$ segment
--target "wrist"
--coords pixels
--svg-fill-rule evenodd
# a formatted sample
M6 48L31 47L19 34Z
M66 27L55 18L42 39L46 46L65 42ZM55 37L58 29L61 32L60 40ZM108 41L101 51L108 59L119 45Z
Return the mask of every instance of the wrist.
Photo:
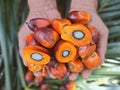
M72 0L71 3L70 11L77 10L81 10L89 12L97 12L98 0Z
M28 0L28 3L30 12L36 12L41 11L45 11L51 9L49 10L53 9L56 9L57 8L56 1L57 0Z
M30 11L27 18L27 21L31 20L33 18L46 18L50 20L53 20L55 18L60 18L60 15L57 9L51 9L49 10L44 10L40 11L42 10L34 11Z

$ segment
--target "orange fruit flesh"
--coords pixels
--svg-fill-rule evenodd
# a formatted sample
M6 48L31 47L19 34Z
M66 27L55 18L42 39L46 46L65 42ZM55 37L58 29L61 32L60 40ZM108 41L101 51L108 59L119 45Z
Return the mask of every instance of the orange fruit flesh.
M65 41L66 42L64 42L58 45L60 46L57 46L57 49L55 51L55 56L58 61L58 62L65 63L70 62L68 61L73 61L75 58L77 53L77 49L70 43Z
M62 33L62 28L67 25L70 25L71 23L69 20L65 19L54 19L52 25L55 30L60 34Z
M61 37L62 39L67 41L70 42L76 46L79 46L77 47L86 45L92 41L92 35L90 31L84 26L80 24L73 24L71 25L65 26L63 29L63 34L62 32Z
M45 53L40 51L30 50L24 50L24 60L30 63L39 65L43 65L49 63L50 59L50 56L49 55Z

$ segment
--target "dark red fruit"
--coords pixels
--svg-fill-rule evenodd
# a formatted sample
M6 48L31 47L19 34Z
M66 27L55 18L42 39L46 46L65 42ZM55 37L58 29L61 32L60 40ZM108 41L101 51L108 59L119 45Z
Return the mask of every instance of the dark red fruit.
M37 41L38 42L42 45L47 48L52 48L57 41L58 41L59 37L58 33L55 31L54 30L54 29L46 27L41 27L43 28L39 28L39 29L35 31L34 36Z
M44 84L41 84L40 89L41 90L49 90L50 86L50 84L46 84L48 83Z
M68 17L69 20L73 23L86 24L90 22L90 16L88 12L82 11L73 11L69 13L67 17Z
M33 18L35 19L31 19L30 22L27 22L28 26L32 31L36 31L37 29L42 27L46 27L50 25L50 21L48 19L42 18Z
M25 79L27 83L31 83L33 81L34 77L33 73L29 71L25 74Z
M45 78L41 76L39 77L35 77L34 82L37 86L41 85L44 79Z

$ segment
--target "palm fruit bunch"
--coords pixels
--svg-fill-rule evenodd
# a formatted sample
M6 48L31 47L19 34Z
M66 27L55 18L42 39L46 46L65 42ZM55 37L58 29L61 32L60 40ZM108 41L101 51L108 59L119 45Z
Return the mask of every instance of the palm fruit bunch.
M30 20L27 24L32 33L27 36L25 41L26 45L23 51L23 59L27 62L27 66L29 71L26 74L26 81L31 82L34 78L34 82L42 86L45 78L58 79L64 79L69 77L70 73L81 73L85 68L94 69L100 66L101 65L101 61L100 57L96 51L96 46L98 39L98 32L94 26L88 25L91 19L89 13L82 11L73 11L68 14L66 19L55 19L52 21L47 20L49 19L43 18L34 18ZM66 83L65 90L74 90L75 85L70 82L68 82L68 86L72 85L73 88L68 88ZM38 76L34 76L33 73L39 73ZM47 88L51 87L48 85L46 85Z

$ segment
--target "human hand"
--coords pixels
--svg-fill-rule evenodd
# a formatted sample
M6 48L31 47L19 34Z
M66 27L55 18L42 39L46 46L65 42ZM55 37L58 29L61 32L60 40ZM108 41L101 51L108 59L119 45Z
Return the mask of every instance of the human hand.
M91 21L90 21L89 25L95 26L95 27L98 31L99 34L97 46L97 51L100 56L100 57L103 63L104 61L105 56L107 45L108 33L108 29L105 25L103 21L101 19L97 12L97 7L98 1L96 0L72 0L71 5L70 12L76 10L81 11L85 11L89 13L91 17ZM82 77L86 79L87 78L91 75L92 70L91 69L87 69L87 67L82 73ZM78 73L74 73L74 75L72 74L70 75L71 79L73 76L75 80L76 79L78 75Z
M97 29L99 33L99 41L97 45L97 50L100 56L102 61L104 60L104 58L106 50L108 34L108 30L102 21L97 13L96 9L97 7L97 6L94 2L94 4L92 8L91 6L93 3L91 3L94 1L95 3L95 0L88 0L88 1L92 1L92 2L88 3L89 4L91 4L90 7L90 9L88 5L86 6L88 7L82 7L85 6L83 3L81 3L83 1L84 3L84 0L79 0L74 1L74 4L73 1L71 7L70 11L77 10L81 10L89 12L92 18L90 23L88 24L95 26ZM59 13L58 13L56 4L55 0L52 0L55 2L51 2L51 0L46 0L48 1L44 0L43 1L41 0L36 0L36 2L35 2L32 0L28 0L28 2L30 10L29 14L26 20L26 22L30 21L30 19L38 17L41 18L46 18L50 20L54 19L55 18L61 18ZM29 29L27 25L25 24L23 24L22 28L20 30L18 35L19 41L19 48L20 54L22 57L23 59L23 55L22 53L24 48L26 44L25 43L25 38L28 34L32 33ZM85 69L82 73L83 78L88 78L90 75L92 70L88 69ZM77 79L75 77L79 76L78 75L78 73L73 73L68 77L73 80L73 79ZM33 74L36 76L40 75L39 74L39 72ZM77 1L77 2L80 1L82 1L79 3L77 3L77 4L79 4L80 5L76 5L76 4L76 2ZM24 61L23 61L25 66L27 66L26 62ZM41 3L38 3L39 2ZM75 7L74 5L75 4Z
M30 10L27 18L25 22L28 22L29 21L34 18L46 18L50 20L53 20L55 18L61 18L59 13L57 9L56 2L56 0L51 0L53 1L49 0L38 0L34 1L32 0L28 0L29 10ZM18 34L19 44L19 51L23 61L24 65L27 66L27 62L26 64L25 60L23 60L23 50L26 45L25 40L26 36L30 34L30 33L34 33L33 32L29 30L28 25L27 27L26 23L24 23L22 27L21 26L20 30Z

